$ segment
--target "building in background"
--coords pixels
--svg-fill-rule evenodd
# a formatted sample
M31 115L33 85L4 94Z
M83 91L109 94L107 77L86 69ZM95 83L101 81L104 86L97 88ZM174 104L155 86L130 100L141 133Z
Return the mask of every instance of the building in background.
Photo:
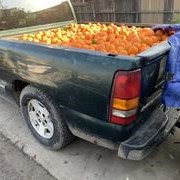
M78 20L81 21L93 21L112 22L116 22L137 23L171 23L177 20L179 20L180 22L180 1L178 0L72 0L77 16Z

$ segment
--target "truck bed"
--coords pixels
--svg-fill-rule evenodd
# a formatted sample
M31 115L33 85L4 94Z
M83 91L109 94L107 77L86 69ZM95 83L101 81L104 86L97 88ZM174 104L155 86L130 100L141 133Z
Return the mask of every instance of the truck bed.
M70 100L68 105L66 100L61 99L61 102L65 103L64 106L71 106L71 108L77 108L76 104L81 98L81 94L88 94L81 100L84 102L92 102L85 106L81 106L81 111L89 114L93 114L95 117L107 120L107 106L109 99L114 72L118 70L128 71L140 68L142 69L143 76L142 83L142 97L141 101L143 105L155 90L155 89L159 89L162 84L166 58L168 52L170 48L169 42L164 42L153 47L134 57L120 55L108 54L100 52L76 48L65 47L56 45L50 45L31 42L26 42L19 39L20 35L10 36L3 37L0 42L1 56L5 53L9 54L9 52L17 53L16 58L12 57L14 59L8 59L9 62L2 62L3 65L8 66L9 71L14 74L16 72L21 79L26 78L27 81L39 83L45 86L54 86L63 83L67 85L62 85L62 87L68 86L69 93L74 94L73 100ZM95 105L93 102L96 98L100 99L96 107L102 107L99 109L91 107ZM49 79L44 80L44 79L48 73ZM77 94L71 92L71 88L75 93L77 90Z

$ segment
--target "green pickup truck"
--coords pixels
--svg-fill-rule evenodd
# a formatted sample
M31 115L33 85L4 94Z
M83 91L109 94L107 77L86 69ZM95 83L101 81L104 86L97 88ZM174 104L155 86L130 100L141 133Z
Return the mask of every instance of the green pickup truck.
M95 51L69 47L28 42L15 38L22 34L55 28L60 28L76 21L75 13L69 0L41 0L37 1L33 0L19 0L17 1L1 0L0 23L0 91L1 95L16 101L20 108L26 122L32 133L40 143L54 150L58 150L72 141L76 136L91 142L117 151L119 156L126 159L136 160L140 160L147 156L153 149L165 139L177 121L178 112L172 109L165 113L161 104L161 95L164 79L164 73L168 52L171 48L168 42L161 43L133 57L130 56L109 54ZM121 109L117 107L116 104L120 103L130 108Z

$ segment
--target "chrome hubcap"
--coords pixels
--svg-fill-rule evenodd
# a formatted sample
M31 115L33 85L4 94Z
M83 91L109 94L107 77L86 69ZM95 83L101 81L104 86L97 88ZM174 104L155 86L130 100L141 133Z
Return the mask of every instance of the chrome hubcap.
M50 114L44 105L39 101L35 99L33 99L28 102L28 112L31 124L38 134L44 138L49 139L53 136L54 132L54 126L51 120Z

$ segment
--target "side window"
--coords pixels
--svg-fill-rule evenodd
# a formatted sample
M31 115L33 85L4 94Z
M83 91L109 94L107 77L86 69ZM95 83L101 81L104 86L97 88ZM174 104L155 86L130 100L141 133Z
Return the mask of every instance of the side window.
M0 3L0 30L4 30L18 28L31 26L38 25L48 24L58 22L69 21L74 19L72 11L67 0L1 0Z

